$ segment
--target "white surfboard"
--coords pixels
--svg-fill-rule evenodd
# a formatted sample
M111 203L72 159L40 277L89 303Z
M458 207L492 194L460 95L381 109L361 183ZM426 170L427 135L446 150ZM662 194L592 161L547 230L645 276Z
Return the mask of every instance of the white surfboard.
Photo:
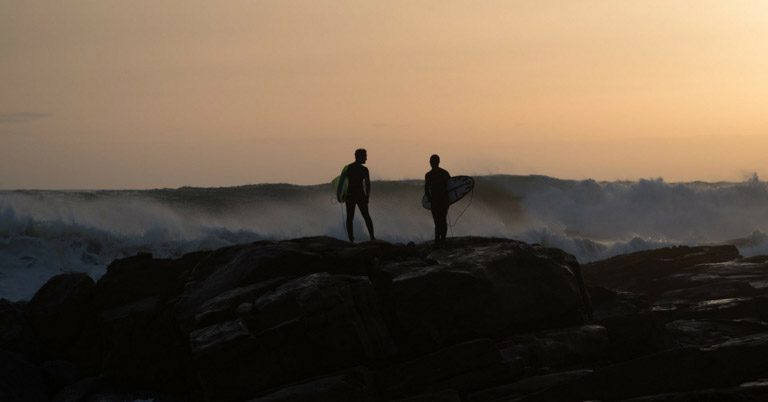
M448 179L447 188L449 204L453 204L461 199L470 192L471 192L474 186L474 178L467 176L455 176ZM422 198L422 206L426 209L431 209L431 204L425 194Z

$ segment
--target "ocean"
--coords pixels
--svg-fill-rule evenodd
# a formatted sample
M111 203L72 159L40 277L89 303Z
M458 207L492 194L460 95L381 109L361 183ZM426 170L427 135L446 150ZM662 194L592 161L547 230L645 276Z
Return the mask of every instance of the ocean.
M72 191L22 190L0 192L0 297L15 301L28 299L51 277L62 272L85 272L98 280L111 261L145 251L162 258L177 257L187 252L267 239L282 239L322 235L346 239L343 206L335 201L335 192L330 184L303 186L284 184L259 184L235 187L140 190ZM542 176L476 176L475 191L451 207L449 236L490 236L510 238L564 249L583 263L630 252L673 245L734 243L744 256L768 253L768 186L755 177L739 183L667 183L660 179L632 181L599 182L592 180L566 180ZM393 242L428 241L434 236L430 212L421 208L422 180L374 181L370 205L377 238ZM355 228L357 240L368 239L362 220L358 217Z

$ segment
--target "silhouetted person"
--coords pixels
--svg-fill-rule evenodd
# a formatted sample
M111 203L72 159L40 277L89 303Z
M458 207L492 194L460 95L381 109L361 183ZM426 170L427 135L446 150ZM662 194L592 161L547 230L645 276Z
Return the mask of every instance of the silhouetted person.
M341 201L341 195L344 179L348 179L347 193L345 202L347 214L346 221L346 228L350 242L354 242L353 222L355 211L355 205L359 208L367 227L369 235L371 240L375 240L373 224L368 210L368 206L370 194L370 179L368 170L364 165L367 160L367 150L358 148L355 152L355 161L347 166L342 172L340 179L340 184L337 190L337 198Z
M430 164L432 168L425 176L425 193L427 198L431 204L431 210L435 226L435 243L444 241L447 235L447 217L449 205L447 186L450 175L447 171L439 167L440 162L440 158L437 154L430 156Z

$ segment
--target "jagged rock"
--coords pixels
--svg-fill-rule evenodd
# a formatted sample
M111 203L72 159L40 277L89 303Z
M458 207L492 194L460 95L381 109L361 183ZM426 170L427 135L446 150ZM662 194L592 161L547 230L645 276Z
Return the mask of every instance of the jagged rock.
M97 284L95 300L101 311L113 309L133 303L140 300L155 299L162 303L176 298L183 292L189 272L198 265L205 254L204 251L185 255L181 258L176 260L166 259L154 259L151 254L139 254L133 257L116 260L108 266L106 274L100 278Z
M684 346L710 346L722 343L732 339L764 332L768 332L768 323L759 320L749 319L741 319L737 320L678 320L665 324L668 330L678 343Z
M617 290L613 290L599 286L587 287L592 301L593 313L593 321L600 322L606 319L611 318L634 315L650 309L651 305L646 295Z
M76 361L47 362L50 393L61 387L61 400L117 400L130 396L177 400L240 401L249 399L283 401L317 399L383 400L389 398L452 400L477 390L511 382L525 375L526 363L542 370L600 360L605 348L605 329L583 325L590 317L590 300L574 258L560 251L504 239L454 238L441 245L402 245L376 241L356 245L323 236L285 241L266 241L189 254L177 259L156 259L146 253L114 262L92 290L93 297L84 311L74 315L85 320L79 335L91 345L94 364L85 366ZM534 332L539 337L502 357L494 340ZM343 371L361 365L377 369L377 385ZM5 310L0 302L0 325L4 317L14 324L0 328L20 328L14 320L17 305ZM71 384L81 376L66 376L70 362L91 378Z
M506 362L498 362L473 371L462 373L448 379L424 387L425 390L434 391L444 389L453 389L463 394L471 392L498 384L508 382L520 377L522 372L520 366L507 364Z
M534 328L551 328L584 323L589 312L588 297L581 284L576 260L557 250L529 246L519 242L507 241L471 247L465 246L435 250L423 263L411 262L393 264L383 267L377 279L378 285L388 296L395 311L395 318L402 332L399 338L404 347L417 350L434 349L440 346L484 336L496 336L500 334Z
M191 350L196 362L197 371L208 400L226 401L250 397L262 390L333 370L356 365L371 359L384 359L395 351L382 317L380 305L369 281L365 278L318 273L299 278L285 283L253 301L253 314L193 331L190 335Z
M17 354L5 351L0 351L0 401L7 402L27 402L48 401L47 389L44 377L43 371L22 356Z
M86 378L65 387L61 390L57 392L53 398L53 401L58 402L79 402L88 401L90 396L99 388L102 386L103 378L97 377L92 377L90 378Z
M479 339L455 345L401 364L394 365L380 371L377 376L379 385L388 395L406 395L416 390L423 389L431 385L436 389L457 388L448 386L451 382L458 383L462 382L458 377L485 369L490 368L491 374L499 373L508 377L511 373L501 362L501 356L490 339ZM484 371L477 380L488 381L488 373ZM473 385L463 381L465 387Z
M583 369L536 376L526 378L516 382L495 387L475 392L469 395L468 402L487 402L499 400L508 400L539 391L553 386L572 381L578 381L578 379L592 373L592 369Z
M606 359L609 355L609 340L606 328L598 325L586 325L584 326L567 328L540 332L517 334L498 341L497 346L504 361L513 362L523 367L522 371L530 374L550 371L554 369L562 369L582 364L593 363Z
M765 321L768 320L768 295L754 297L746 297L719 299L711 299L695 302L679 301L672 303L658 303L652 306L652 310L662 316L668 321L683 319L737 319L746 318L757 319Z
M584 325L586 326L575 327L536 333L529 339L514 337L510 339L519 339L518 342L527 343L531 350L533 366L537 368L564 368L587 362L594 362L608 357L609 343L608 333L605 327L597 325Z
M57 360L55 361L48 361L43 363L42 367L48 386L47 388L54 393L77 382L83 378L82 370L75 364L71 362L62 360Z
M82 336L87 323L92 322L92 307L94 292L94 281L85 273L66 273L51 278L34 296L27 306L29 319L43 345L45 355L52 357L76 358L83 341Z
M102 311L99 322L102 335L104 352L103 373L112 381L127 388L148 389L184 395L195 390L189 383L191 360L188 353L187 340L176 324L172 310L165 307L157 297L150 297Z
M714 389L709 389L693 391L646 396L624 400L620 402L700 402L704 401L721 402L763 402L768 400L768 384L763 383L749 383L737 387Z
M97 282L95 304L98 308L98 331L101 341L102 374L110 381L126 389L143 389L156 390L178 395L184 399L199 391L191 369L187 332L180 328L175 316L174 304L184 290L190 273L209 252L195 252L175 260L153 258L151 254L142 254L114 261L107 269L107 273Z
M182 399L177 396L150 391L142 391L135 388L133 390L124 388L125 386L113 384L107 377L100 376L98 377L90 377L68 386L57 393L51 400L55 402L133 402L146 401L169 402L179 402L185 400L199 400L187 398Z
M272 291L280 285L295 278L289 277L282 277L265 281L227 291L209 300L202 305L195 317L195 322L198 327L202 327L214 324L220 322L233 319L242 315L247 315L252 312L252 302L256 300L265 293Z
M439 392L423 394L399 399L389 401L391 402L461 402L461 398L457 391L450 389L446 390L440 391Z
M363 368L352 369L339 374L312 380L289 386L261 397L251 400L251 402L301 402L305 401L322 402L363 402L375 400L375 391L372 383L370 370Z
M102 373L118 387L155 390L185 396L195 391L195 384L188 381L191 376L187 334L180 330L175 318L172 303L184 289L184 281L187 274L199 261L202 253L193 253L176 260L164 259L154 259L147 253L113 262L96 285L95 303L98 308L97 321L102 350Z
M695 335L690 319L701 323L719 320L768 320L768 265L762 261L741 259L734 246L702 246L698 247L674 247L628 254L585 265L583 269L585 279L592 287L594 306L594 317L609 330L613 359L625 360L673 347L680 343L696 345L710 344L751 333L743 330L720 328L719 335L702 331ZM677 324L666 325L676 320Z
M34 355L36 351L36 337L30 323L24 313L22 304L11 302L5 299L0 299L0 350L10 351L22 354L28 356Z
M584 265L582 271L585 282L591 286L595 285L637 293L648 294L653 302L669 290L678 290L698 283L691 281L691 277L700 271L694 268L703 264L712 264L732 261L741 258L735 246L727 245L725 246L700 246L696 247L680 246L653 250L649 250L618 256ZM688 275L680 275L686 270L690 270Z
M621 315L622 306L630 316L633 305L641 310L633 314L647 314L649 309L662 321L693 319L709 320L750 318L768 321L768 264L741 259L732 261L727 259L734 256L734 251L728 246L714 247L681 247L643 252L617 257L585 266L585 276L588 281L646 293L651 307L643 307L644 301L637 295L616 292L614 300L604 296L613 291L595 287L591 289L599 302L595 304L595 317L600 320L617 318Z
M679 348L601 368L577 381L555 386L537 394L525 397L520 401L529 402L557 401L561 402L580 401L593 399L604 400L618 400L657 394L688 391L716 387L729 387L760 378L768 371L768 361L764 358L768 352L768 333L736 339L708 348Z
M623 361L658 352L679 346L665 325L665 321L662 316L653 312L641 312L636 314L625 316L617 316L604 319L599 323L607 328L610 346L609 353L613 361Z
M185 290L176 306L178 321L187 330L194 328L194 318L204 303L226 291L281 277L295 277L322 272L336 274L366 276L374 261L380 256L399 253L391 250L393 246L385 242L370 242L357 246L330 237L313 237L279 242L259 242L248 245L233 246L202 254L201 259L190 273Z

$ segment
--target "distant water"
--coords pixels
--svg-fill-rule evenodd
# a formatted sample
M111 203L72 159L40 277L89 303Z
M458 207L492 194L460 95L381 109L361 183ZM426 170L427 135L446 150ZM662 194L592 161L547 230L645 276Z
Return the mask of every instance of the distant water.
M209 249L262 239L281 239L319 235L345 238L342 206L336 203L331 185L301 186L281 184L267 184L224 188L191 188L133 191L0 191L0 297L12 300L29 299L48 278L60 272L79 271L98 279L112 260L147 250L159 257L174 257L194 250ZM659 180L624 182L571 181L539 176L486 176L476 178L476 192L451 207L452 235L500 236L561 248L585 262L634 251L676 244L734 243L745 256L768 253L768 192L767 184L755 178L739 183L692 183L672 184ZM374 182L370 207L378 238L394 242L423 241L432 239L433 228L430 213L419 206L424 184L419 180ZM358 218L355 237L362 240L368 237Z

